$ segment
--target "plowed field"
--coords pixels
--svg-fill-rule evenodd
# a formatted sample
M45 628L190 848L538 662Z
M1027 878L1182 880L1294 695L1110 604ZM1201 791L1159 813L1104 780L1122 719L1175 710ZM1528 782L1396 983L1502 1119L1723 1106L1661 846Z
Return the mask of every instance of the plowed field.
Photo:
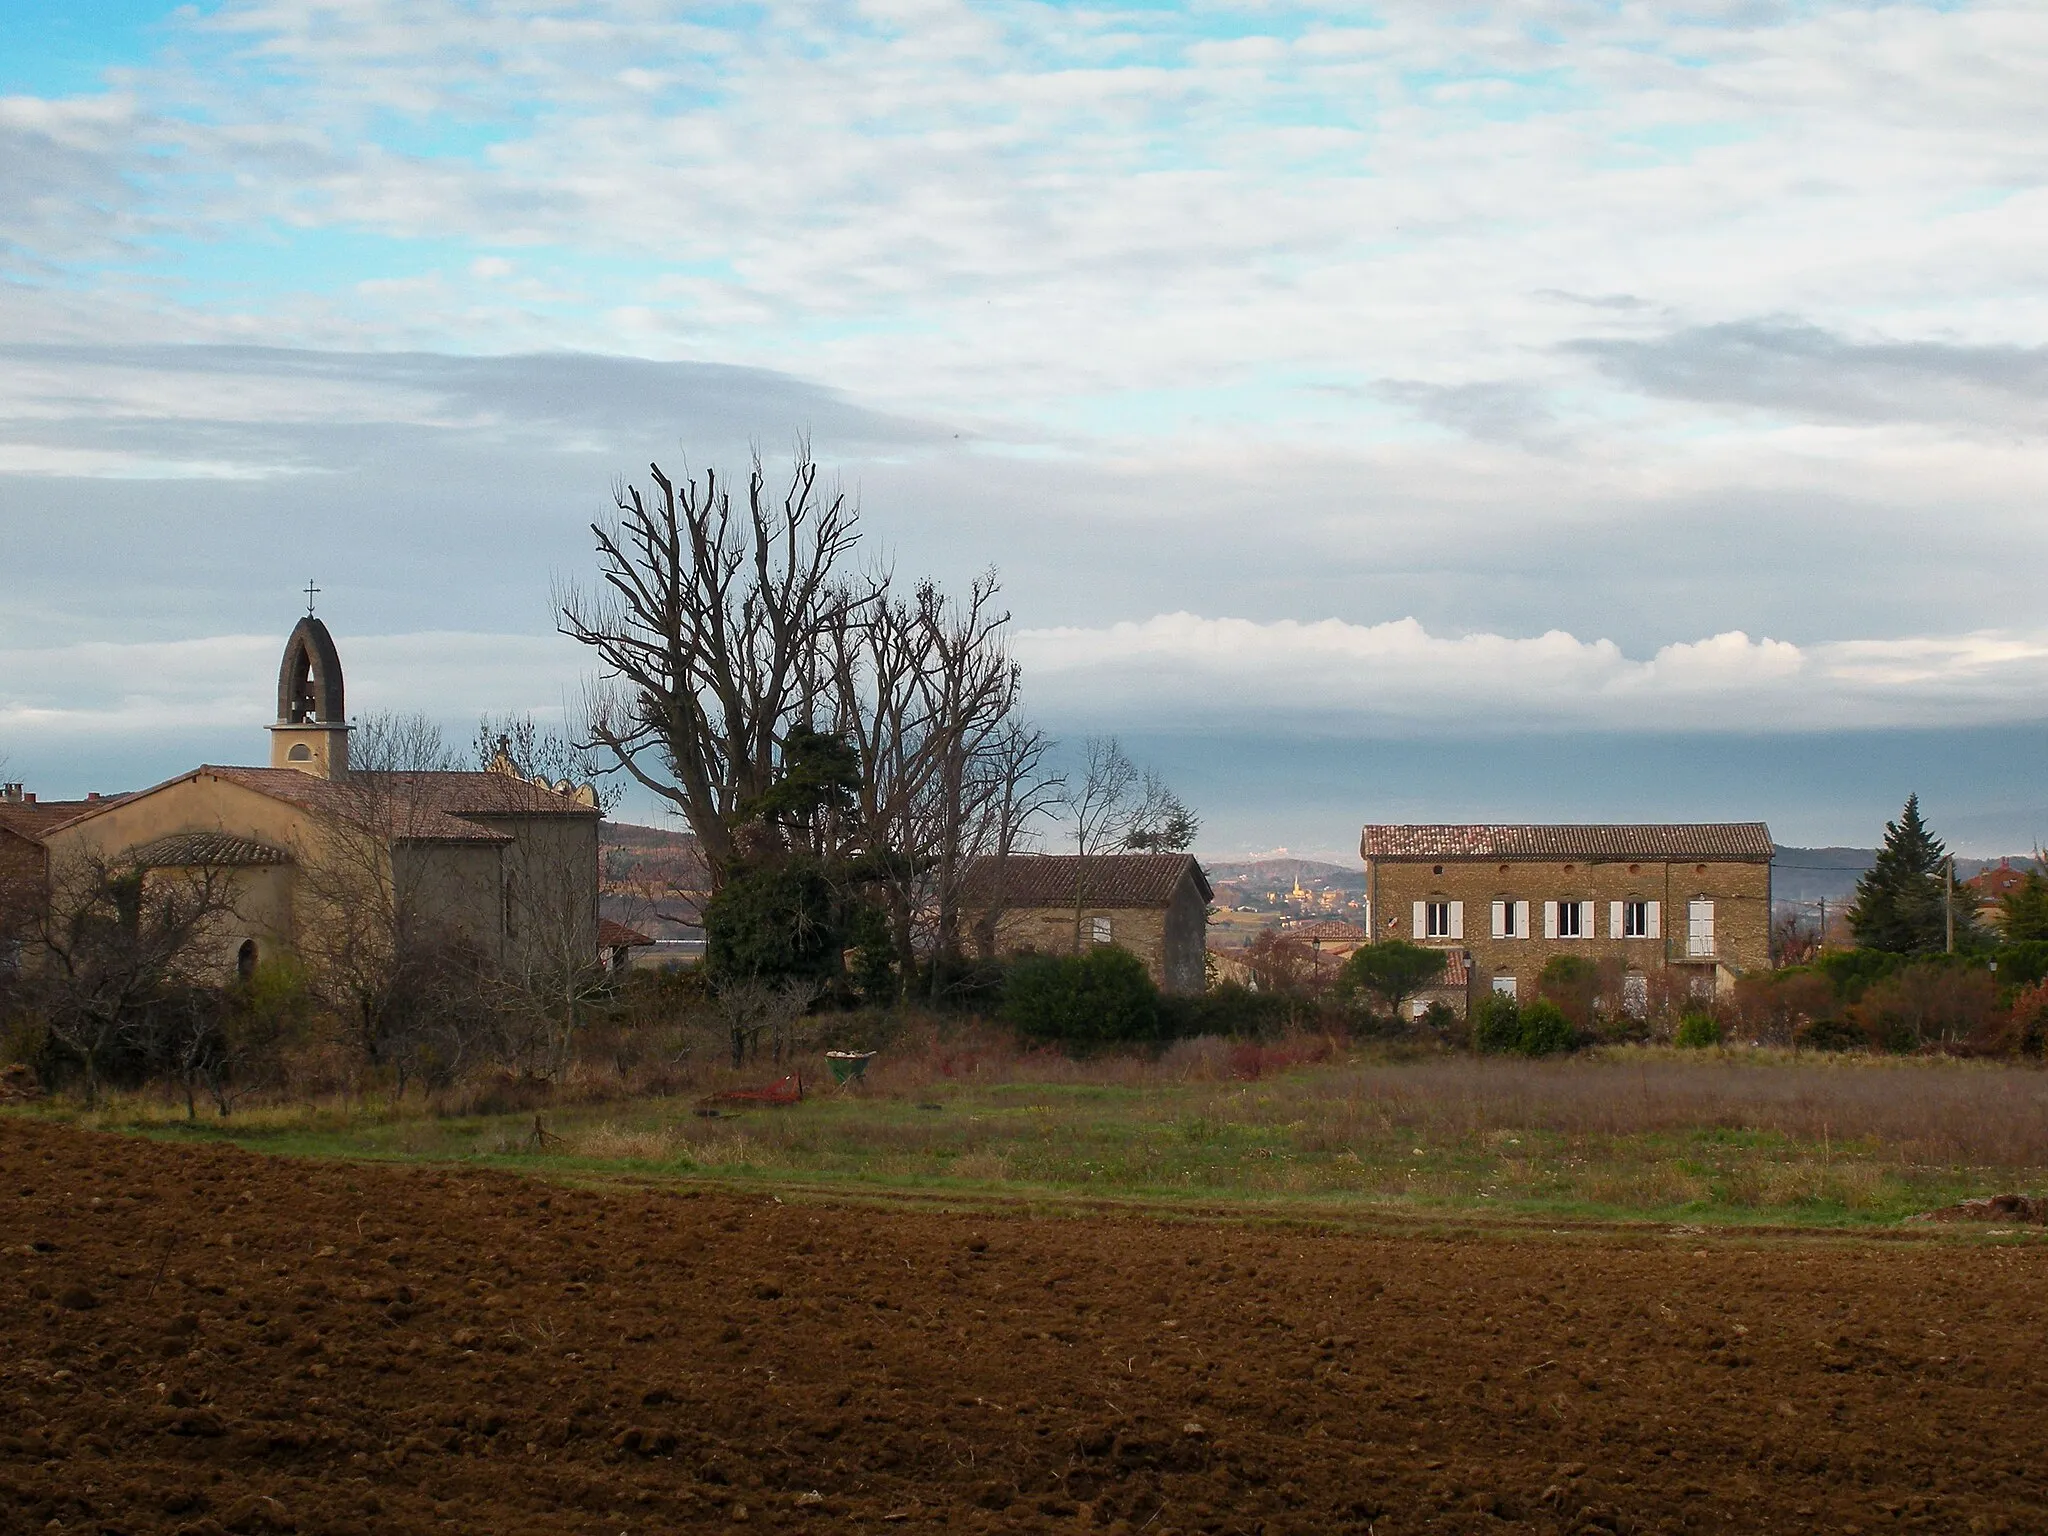
M671 1189L570 1190L494 1173L276 1161L237 1151L99 1136L0 1118L0 1530L653 1532L681 1528L1194 1532L2048 1530L2042 1472L2044 1275L2040 1255L1978 1240L1753 1240L1664 1234L1396 1237L1109 1216L954 1215Z

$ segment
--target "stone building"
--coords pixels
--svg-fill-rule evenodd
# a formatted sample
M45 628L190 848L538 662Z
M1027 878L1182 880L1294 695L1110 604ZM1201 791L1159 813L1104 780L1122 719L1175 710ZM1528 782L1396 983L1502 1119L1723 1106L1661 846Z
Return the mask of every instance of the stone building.
M1197 860L1189 854L1137 854L1093 855L1022 855L978 860L968 869L961 901L966 930L976 935L984 953L1072 954L1097 945L1117 945L1137 955L1162 991L1185 994L1200 993L1205 987L1205 945L1211 888Z
M347 945L380 946L401 929L425 942L455 945L489 963L528 970L598 963L598 805L591 787L526 781L502 761L488 771L409 771L377 764L351 765L340 656L324 624L309 614L294 630L285 648L267 766L202 766L141 792L68 807L61 819L37 818L46 889L58 891L77 870L139 870L147 880L202 873L232 889L232 911L213 925L211 970L246 974L265 959L291 952L309 960Z
M1652 974L1685 995L1711 996L1745 973L1769 969L1772 841L1763 823L1659 825L1366 825L1360 839L1367 880L1368 923L1377 939L1400 938L1457 951L1469 960L1470 987L1532 998L1544 965L1560 954L1587 957L1619 973L1625 1007L1640 1009L1648 999Z

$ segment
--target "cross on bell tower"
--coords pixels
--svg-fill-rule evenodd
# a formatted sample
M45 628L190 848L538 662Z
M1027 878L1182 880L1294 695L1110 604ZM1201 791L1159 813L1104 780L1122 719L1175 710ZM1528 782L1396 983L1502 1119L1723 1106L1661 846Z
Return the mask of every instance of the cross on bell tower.
M313 615L315 606L314 599L320 590L310 578L305 591L308 600L307 607L307 613L309 617Z

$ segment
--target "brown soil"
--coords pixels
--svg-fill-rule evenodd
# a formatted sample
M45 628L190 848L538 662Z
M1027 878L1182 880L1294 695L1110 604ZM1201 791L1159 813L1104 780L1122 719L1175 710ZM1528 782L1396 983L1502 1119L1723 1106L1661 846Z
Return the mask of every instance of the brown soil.
M2048 1519L2037 1459L2047 1401L2037 1368L2048 1288L2035 1250L1975 1243L1372 1236L1238 1225L871 1210L717 1193L567 1190L496 1174L292 1162L68 1131L15 1118L0 1120L0 1530L647 1532L744 1524L796 1530L1207 1531L2044 1531Z

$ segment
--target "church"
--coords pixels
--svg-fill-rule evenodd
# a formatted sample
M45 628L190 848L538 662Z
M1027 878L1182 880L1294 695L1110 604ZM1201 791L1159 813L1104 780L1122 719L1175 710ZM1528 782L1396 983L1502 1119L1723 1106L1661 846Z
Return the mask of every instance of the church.
M338 942L387 943L398 933L461 949L485 963L525 969L579 968L599 955L599 806L592 786L526 780L503 755L483 771L420 770L381 750L376 760L352 764L341 659L328 627L309 612L293 629L282 656L267 766L202 766L141 792L74 804L75 814L34 826L50 887L60 888L68 870L139 870L146 879L196 875L232 895L200 963L222 980L288 955L311 960Z

